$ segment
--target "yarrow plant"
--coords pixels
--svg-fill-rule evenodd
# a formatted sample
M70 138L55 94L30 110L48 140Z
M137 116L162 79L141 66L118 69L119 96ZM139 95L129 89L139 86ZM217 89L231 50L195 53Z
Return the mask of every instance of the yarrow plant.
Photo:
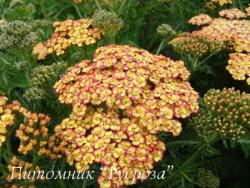
M71 46L72 45L76 45L80 47L84 45L88 45L96 43L101 37L103 32L100 30L92 26L92 20L90 19L81 19L79 20L68 20L60 22L54 22L53 25L55 29L55 30L52 36L45 44L41 43L39 43L34 47L33 51L33 55L38 55L38 59L40 60L45 59L48 54L56 53L56 55L59 55L64 54L65 50Z
M207 0L206 4L207 4L208 7L221 6L223 6L227 4L232 4L233 2L233 0Z
M229 59L228 64L226 68L230 73L235 80L246 80L249 86L250 84L250 54L237 53L233 53L229 55Z
M226 89L226 88L222 90L210 89L204 97L204 106L198 114L191 118L190 123L201 137L207 138L210 134L216 133L220 138L225 139L237 140L244 137L249 130L250 126L250 108L248 104L250 103L250 94L246 93L242 93L238 90L232 88Z
M181 132L181 124L178 119L187 117L192 113L198 111L198 95L192 88L187 80L189 74L182 61L174 61L166 57L153 55L146 51L129 46L119 45L109 45L97 49L95 53L92 61L85 60L73 67L69 68L67 73L55 85L55 90L59 95L59 99L62 103L71 104L73 108L72 112L69 118L64 119L60 125L56 126L55 131L57 136L61 138L66 149L65 153L69 164L75 164L77 170L82 171L89 169L90 165L95 162L101 163L102 167L102 172L98 180L100 187L118 187L135 183L131 173L138 171L142 173L149 171L153 168L155 162L160 161L165 150L165 144L157 138L156 134L161 131L168 132L176 136ZM118 171L124 171L129 173L128 177L119 179L117 173L109 180L109 172L113 167ZM139 176L135 178L141 180L146 179L145 176Z
M172 47L174 51L181 55L190 55L198 57L201 57L207 54L218 52L223 48L223 43L211 40L210 40L204 37L195 35L191 33L184 33L186 32L179 34L178 36L169 42L169 43Z
M206 40L211 42L213 41L222 44L223 49L227 49L228 51L232 51L237 52L230 55L230 59L228 63L227 69L232 75L234 79L239 80L247 80L248 85L249 83L248 75L249 73L248 66L249 62L248 58L250 51L250 20L237 20L237 19L246 17L246 14L236 9L231 9L229 10L224 10L220 12L220 15L228 18L229 19L219 18L214 18L211 23L207 26L202 27L201 30L193 31L190 35L202 38ZM174 42L174 49L177 46ZM178 38L173 40L179 40ZM191 46L192 44L187 43ZM188 50L189 48L184 48ZM198 49L203 49L202 47Z
M234 9L228 9L220 11L219 14L221 17L224 17L232 20L237 19L246 18L247 16L245 12L243 12L240 10L236 8L232 8Z
M0 147L2 146L6 139L9 135L8 134L9 130L14 128L14 124L16 119L16 115L17 113L21 114L24 118L24 120L19 126L16 130L16 136L20 141L18 148L18 152L24 155L28 155L32 150L36 149L39 155L43 155L48 156L54 159L60 156L52 152L53 149L59 151L59 148L53 147L56 145L52 142L49 145L49 141L56 141L55 140L55 136L50 136L48 132L48 128L47 126L50 121L49 117L41 113L33 113L29 111L21 105L18 101L14 101L8 105L8 98L1 96L0 99L0 106L1 116L0 123L1 127L0 132Z
M201 14L196 16L195 16L190 19L189 22L191 24L200 26L201 25L206 25L211 23L212 21L212 19L209 15L205 14Z

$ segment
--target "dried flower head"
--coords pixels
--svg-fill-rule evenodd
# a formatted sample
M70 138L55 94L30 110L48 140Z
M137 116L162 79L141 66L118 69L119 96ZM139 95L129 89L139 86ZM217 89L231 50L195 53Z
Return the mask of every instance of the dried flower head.
M248 85L250 85L250 53L246 54L240 53L231 53L230 56L227 67L226 68L230 73L235 80L247 80Z
M95 53L92 61L86 60L68 69L68 71L54 86L56 91L59 95L59 99L62 103L71 104L73 108L71 115L67 118L63 120L61 124L55 127L56 135L62 139L68 163L76 166L77 170L82 171L89 169L90 165L95 162L101 163L102 167L102 172L98 181L101 187L120 187L124 185L130 185L134 183L133 177L125 178L120 180L116 177L109 179L108 177L110 168L114 168L119 171L136 172L134 171L145 172L150 171L153 167L154 163L161 160L165 147L164 143L159 140L156 136L157 132L162 131L169 132L176 136L181 132L181 124L177 119L187 117L193 112L197 112L198 108L198 95L192 88L187 80L189 74L182 61L174 61L166 57L153 55L144 50L124 45L109 45L97 49ZM136 177L136 180L143 180L143 177Z
M246 16L246 13L245 13L240 10L236 8L231 8L233 9L228 9L220 11L219 14L222 18L223 17L233 20L235 19L246 18L247 14Z
M38 59L40 60L45 58L48 54L56 53L56 55L60 55L64 53L66 49L73 45L76 45L80 47L84 45L88 45L96 43L96 41L100 39L102 35L102 31L92 26L92 20L88 19L81 19L79 20L68 20L61 22L54 22L53 25L55 29L54 33L53 33L51 38L44 44L39 43L34 47L33 51L33 55L38 55Z
M207 137L212 134L216 133L223 139L230 139L235 140L241 138L245 135L247 130L249 130L250 126L250 106L248 105L250 102L250 94L244 93L239 92L241 91L237 91L233 88L228 89L224 89L222 90L210 89L204 97L204 101L205 107L196 115L190 120L190 125L192 125L197 132L199 136L203 137Z
M9 22L5 22L0 25L0 38L1 42L0 46L0 50L5 50L11 48L15 48L24 49L32 47L37 43L38 38L37 33L36 33L32 31L34 29L30 25L22 21L17 20L15 21Z
M196 16L195 16L190 19L189 22L190 24L194 25L198 25L198 26L202 25L206 25L211 23L212 21L212 19L209 15L205 14L201 14Z

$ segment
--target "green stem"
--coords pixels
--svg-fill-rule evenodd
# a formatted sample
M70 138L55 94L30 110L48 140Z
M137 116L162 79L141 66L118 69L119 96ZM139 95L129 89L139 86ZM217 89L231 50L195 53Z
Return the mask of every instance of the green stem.
M103 9L102 8L100 4L99 0L95 0L95 3L99 10Z
M72 4L76 11L79 17L82 18L83 17L78 7L78 6L73 3L74 4Z
M165 41L166 43L165 39L163 39L160 44L156 52L157 55L160 53L163 48Z
M48 20L48 16L45 9L43 5L43 3L40 3L41 8L43 15L46 20Z
M123 0L121 5L120 6L118 10L118 14L120 15L122 13L127 0Z
M197 141L191 141L187 140L189 141L177 141L169 142L167 145L169 146L174 145L185 144L183 145L187 144L191 145L195 144L199 144L199 142Z

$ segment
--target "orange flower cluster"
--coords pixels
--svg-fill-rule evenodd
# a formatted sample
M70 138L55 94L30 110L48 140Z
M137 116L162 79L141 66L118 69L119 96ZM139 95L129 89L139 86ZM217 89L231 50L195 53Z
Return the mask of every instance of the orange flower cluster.
M231 20L243 18L246 18L247 16L245 12L243 12L240 10L236 8L231 8L233 9L228 9L220 11L219 14L222 18L223 17L227 18Z
M198 25L198 26L210 24L212 21L212 19L209 15L205 14L201 14L196 16L195 16L190 19L189 22L190 24L194 25Z
M18 101L14 101L10 104L6 104L8 99L5 97L0 96L0 147L6 139L8 126L12 126L15 121L15 113L18 112L24 116L24 123L21 123L19 127L16 131L16 135L20 140L20 144L18 150L20 153L26 155L34 149L38 149L38 155L44 155L48 156L52 159L54 159L61 156L59 154L62 149L59 145L57 141L55 136L48 136L48 130L47 125L51 119L49 117L43 114L39 113L33 113L29 111L21 105Z
M125 178L119 179L117 173L110 181L108 172L112 167L119 171L123 170L132 173L136 171L145 172L152 169L155 162L161 160L165 147L164 143L159 140L155 135L160 131L169 132L176 136L181 132L181 124L177 119L187 117L192 113L198 111L198 95L192 88L188 81L189 74L182 61L174 61L166 57L153 55L144 50L124 45L109 45L97 49L95 53L92 61L85 60L73 67L69 68L67 73L54 86L56 91L59 95L59 99L62 103L71 104L73 107L72 113L68 118L64 119L60 125L56 126L55 131L57 135L62 139L62 145L66 146L65 153L69 164L75 164L77 170L82 171L89 169L90 165L95 162L101 163L103 168L102 173L98 181L101 187L118 187L135 183L134 177ZM136 180L143 180L143 177L135 177Z
M54 22L53 26L54 26L55 30L51 38L44 44L40 43L35 46L33 50L33 55L38 55L38 60L45 59L45 57L49 54L56 53L56 55L60 55L64 53L66 49L70 47L72 45L76 45L80 47L84 45L88 45L96 43L96 41L100 39L102 35L102 31L92 26L92 20L90 19L81 19L79 20L68 20L61 22Z
M15 114L14 114L12 109L7 105L7 101L8 99L6 97L0 96L0 147L2 146L6 139L7 133L7 129L14 124L15 118Z
M33 164L28 162L26 162L22 160L17 158L17 156L13 156L9 162L8 164L8 168L9 174L6 178L7 182L11 183L13 184L9 187L12 188L24 188L24 186L20 185L16 185L15 182L17 183L19 179L20 182L20 177L26 177L28 172L32 170ZM27 180L29 184L31 184L32 185L35 181L35 177L31 177L31 178ZM16 167L22 167L22 171L21 175L19 171L13 171L13 167L14 169ZM34 171L40 171L40 167L39 166L35 166ZM40 177L41 179L39 180L43 180L46 178L42 176Z
M232 53L231 55L230 53L230 58L228 62L228 66L225 68L228 70L235 80L247 80L248 85L250 85L250 53L246 54L240 53Z

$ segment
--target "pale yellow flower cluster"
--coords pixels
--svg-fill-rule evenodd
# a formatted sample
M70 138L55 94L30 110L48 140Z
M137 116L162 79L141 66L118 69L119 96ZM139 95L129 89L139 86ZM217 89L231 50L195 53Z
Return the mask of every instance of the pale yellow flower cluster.
M243 12L240 10L236 8L231 8L233 9L228 9L220 11L219 14L221 17L224 17L232 20L237 19L246 18L247 16L245 12Z
M219 6L223 6L227 4L232 4L233 2L233 0L209 0L205 3L210 6L206 6L208 7L213 7L219 5Z
M82 3L82 0L73 0L73 2L77 4Z
M246 54L240 53L231 53L230 56L227 67L226 68L230 73L235 80L246 80L249 86L250 84L250 53Z
M8 127L12 126L14 124L15 118L15 113L14 115L13 111L7 103L7 99L8 100L6 97L0 96L0 147L2 146L6 139L7 133L8 135Z
M194 25L198 25L198 26L210 24L212 21L212 19L209 15L205 14L201 14L196 16L195 16L190 19L189 22L190 24Z
M245 9L247 16L250 16L250 3L246 9Z
M157 138L156 134L161 131L169 132L176 136L181 132L181 124L178 119L188 117L190 113L198 111L198 95L192 88L188 81L189 74L182 61L174 61L166 57L153 55L144 50L124 45L109 45L97 49L95 53L92 61L85 60L73 67L69 68L67 73L55 84L55 89L59 96L59 100L63 103L72 104L73 110L69 118L64 119L61 124L55 127L56 135L62 139L62 143L65 147L65 153L69 164L75 164L78 171L85 171L95 162L101 163L103 169L98 181L101 187L120 187L124 185L130 185L134 183L133 177L122 178L120 181L115 175L112 179L108 178L108 169L114 168L120 171L124 171L133 172L138 171L142 173L152 169L155 162L161 160L165 147L164 143ZM137 177L136 180L143 180L143 177Z
M93 44L97 42L97 40L101 39L103 32L98 29L93 27L91 24L92 24L92 20L90 19L82 19L78 20L68 20L60 22L54 22L53 26L54 26L55 30L52 36L45 44L41 43L39 43L34 47L33 51L33 55L38 55L38 60L44 59L49 54L56 53L54 54L59 55L64 54L65 50L70 47L70 46L75 45L80 47L84 45L88 45Z

